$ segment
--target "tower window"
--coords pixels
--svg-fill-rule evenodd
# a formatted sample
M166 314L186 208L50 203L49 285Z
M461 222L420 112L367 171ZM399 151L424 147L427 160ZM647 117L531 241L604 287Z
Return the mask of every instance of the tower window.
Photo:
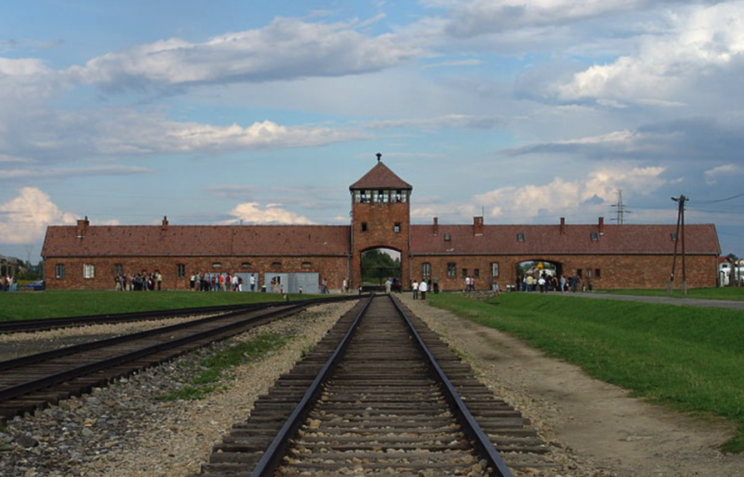
M400 222L396 222L394 225L393 230L396 233L400 233L401 231L401 224Z
M363 232L367 232L368 230L368 226L367 222L362 222L361 225L361 231Z

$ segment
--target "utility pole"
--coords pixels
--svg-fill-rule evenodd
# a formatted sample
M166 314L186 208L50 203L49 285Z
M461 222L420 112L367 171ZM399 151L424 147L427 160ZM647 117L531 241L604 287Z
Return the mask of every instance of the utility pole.
M683 295L687 295L686 269L685 254L684 219L684 203L690 199L681 194L678 198L672 197L671 199L678 203L678 212L674 250L671 273L667 288L667 293L671 294L675 277L676 265L678 249L678 245L681 244L682 270L682 280L680 289L681 289Z

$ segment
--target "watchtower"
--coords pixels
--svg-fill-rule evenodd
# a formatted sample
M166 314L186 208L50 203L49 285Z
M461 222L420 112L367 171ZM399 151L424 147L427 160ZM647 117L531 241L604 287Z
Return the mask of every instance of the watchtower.
M388 248L400 252L402 286L407 287L410 276L409 265L410 235L410 195L413 187L401 179L381 161L381 154L377 153L377 164L360 179L349 187L352 199L351 228L352 269L351 283L354 287L361 285L361 261L362 253L368 250L379 248Z

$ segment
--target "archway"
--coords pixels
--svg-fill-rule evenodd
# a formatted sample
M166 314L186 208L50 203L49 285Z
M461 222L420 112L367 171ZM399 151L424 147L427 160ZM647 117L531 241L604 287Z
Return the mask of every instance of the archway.
M541 277L545 280L545 287L543 291L555 291L559 290L561 285L560 278L563 274L563 265L559 262L555 262L548 260L536 259L519 262L516 266L516 274L518 278L519 288L520 291L540 291L538 282Z
M400 252L389 248L379 247L365 250L361 253L361 274L362 280L361 285L364 290L377 290L381 291L385 289L385 283L391 279L393 291L400 291L401 285L401 263Z

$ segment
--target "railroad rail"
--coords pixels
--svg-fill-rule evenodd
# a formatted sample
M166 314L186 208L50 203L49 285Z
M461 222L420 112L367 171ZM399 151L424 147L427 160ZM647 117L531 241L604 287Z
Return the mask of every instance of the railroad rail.
M7 333L33 332L72 327L77 327L98 324L113 324L140 321L157 320L176 317L213 315L234 312L245 312L284 305L287 303L280 301L270 302L226 305L137 312L125 313L116 313L68 317L48 318L25 320L0 321L0 334ZM353 299L358 297L343 296L327 297L293 301L292 303L309 305L333 301Z
M247 311L243 310L208 317L182 323L102 340L89 342L0 362L0 423L20 414L42 408L66 398L88 392L94 388L106 385L115 379L174 358L179 355L215 341L223 340L260 325L298 312L319 301L308 301L284 303L279 306L273 304Z
M547 456L549 450L524 418L475 378L469 366L458 359L428 327L391 297L374 297L356 307L344 316L315 349L288 374L280 378L268 394L259 398L248 422L236 424L222 442L214 446L209 461L202 465L201 473L190 477L333 475L467 475L512 476L511 469L554 467Z

